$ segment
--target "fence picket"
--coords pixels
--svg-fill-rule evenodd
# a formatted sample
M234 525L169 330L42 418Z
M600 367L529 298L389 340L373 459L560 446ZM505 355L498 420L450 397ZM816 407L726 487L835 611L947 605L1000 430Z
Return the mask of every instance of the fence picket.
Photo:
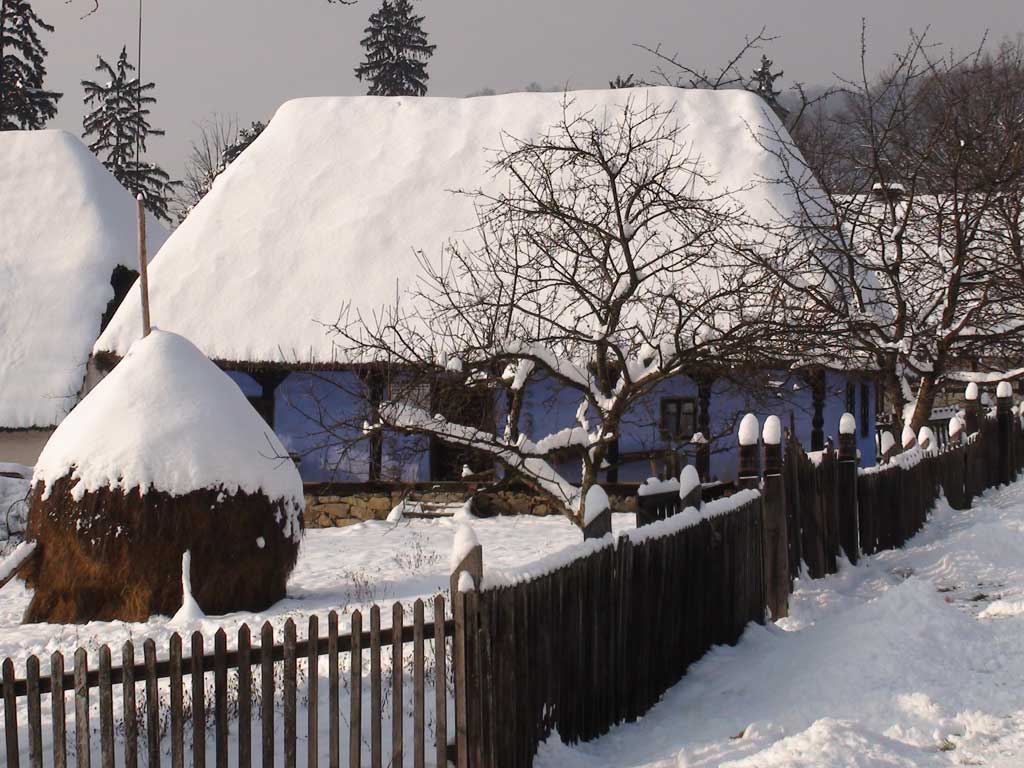
M350 712L349 721L350 725L349 742L349 768L361 768L362 736L362 616L360 610L354 610L350 624L351 641L350 656Z
M121 657L122 681L122 706L124 733L124 768L137 768L138 762L138 742L136 685L135 674L135 653L133 644L130 640L123 643Z
M226 633L222 627L215 633L214 644L214 664L215 752L217 768L227 768L228 760L227 663L227 642Z
M434 598L434 618L435 698L435 761L437 766L446 766L448 761L447 750L447 681L445 617L445 602L443 596L437 594Z
M328 689L329 745L329 768L340 768L340 702L338 632L338 612L333 610L328 613Z
M182 654L182 637L177 633L173 633L170 638L169 645L170 732L171 740L171 768L183 768L184 762L184 696Z
M79 647L74 654L75 663L74 670L75 705L76 764L79 768L89 768L91 763L90 740L88 670L88 657L85 649ZM15 749L17 745L16 720L13 728L8 728L8 733L14 732ZM9 759L9 764L14 768L18 767L17 754L12 763ZM8 741L8 750L10 758L10 741Z
M424 710L425 706L424 677L424 605L422 599L417 599L414 604L413 678L414 754L414 768L424 768L425 758Z
M204 650L204 640L202 634L198 631L194 631L191 638L190 681L192 700L192 768L204 768L205 764L206 750L205 738L206 734L206 719L204 666L203 662Z
M108 645L104 644L99 648L99 700L100 722L101 768L114 768L113 706L111 675L111 653Z
M400 602L396 602L393 606L392 617L392 634L393 638L392 649L392 749L391 765L397 768L402 766L404 741L403 724L403 652L402 632L404 615L404 610Z
M260 650L261 672L261 732L262 764L263 768L273 768L275 761L274 746L275 690L273 651L274 641L273 628L268 620L261 628L261 643Z
M251 768L252 761L251 757L252 735L251 727L252 715L252 678L251 655L251 631L247 624L243 623L238 629L237 638L238 712L238 768Z
M3 661L2 670L4 689L4 707L5 741L7 764L11 768L19 768L20 762L20 753L19 744L16 700L14 687L15 681L15 674L14 663L9 657Z
M317 768L319 751L318 738L318 710L319 656L318 652L319 636L319 630L318 617L314 614L309 617L307 635L307 676L307 764L308 768Z
M284 655L283 678L284 710L283 714L284 730L284 768L295 768L296 764L297 742L296 708L297 700L297 647L296 629L294 621L289 618L284 624Z
M382 684L381 673L380 611L378 606L372 605L370 616L370 644L371 710L370 714L371 734L371 768L381 768L382 755L381 742L381 722L382 716L381 691Z
M54 768L66 768L67 764L66 722L64 680L65 667L63 654L59 652L54 652L51 657L51 701L52 735L53 742L52 749Z
M43 763L42 746L42 738L39 660L35 655L30 655L26 662L26 683L29 747L29 759L31 768L42 768Z

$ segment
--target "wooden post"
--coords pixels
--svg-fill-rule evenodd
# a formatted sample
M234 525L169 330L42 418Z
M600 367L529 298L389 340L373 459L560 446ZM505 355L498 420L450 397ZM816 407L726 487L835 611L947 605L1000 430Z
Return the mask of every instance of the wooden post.
M455 618L455 636L453 646L453 670L455 682L455 718L456 724L455 763L458 768L468 768L470 764L471 732L470 719L476 716L468 711L468 702L473 700L478 681L471 678L470 670L473 666L466 662L475 649L476 629L476 613L468 604L467 593L476 591L482 583L483 569L482 550L469 526L461 526L456 535L456 544L461 557L450 575L450 592Z
M149 301L146 241L145 209L141 192L136 198L136 207L138 227L138 239L140 286L142 309L143 337L149 336L151 329L150 308Z
M840 419L837 464L837 491L840 544L851 564L856 564L860 555L857 486L858 465L856 439L857 424L853 415L845 412Z
M789 539L786 515L785 483L782 468L781 423L777 416L769 416L765 422L762 436L765 454L763 508L764 522L762 527L764 574L767 605L773 620L788 616L788 597L791 586L789 555Z
M965 390L965 402L964 409L965 413L964 424L966 432L968 436L979 432L979 391L976 383L970 381Z
M737 478L737 486L742 489L752 488L757 489L760 484L760 463L758 437L758 420L753 414L749 413L742 418L738 436L739 448L739 466Z
M1003 381L997 387L998 458L999 482L1003 485L1009 484L1013 478L1012 443L1013 438L1012 387L1009 382Z

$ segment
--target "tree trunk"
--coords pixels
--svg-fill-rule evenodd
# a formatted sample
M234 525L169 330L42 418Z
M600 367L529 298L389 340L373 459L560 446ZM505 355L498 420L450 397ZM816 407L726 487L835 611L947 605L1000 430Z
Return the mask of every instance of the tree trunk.
M933 374L928 374L921 377L913 415L910 422L910 426L916 433L920 428L928 423L938 391L937 377Z

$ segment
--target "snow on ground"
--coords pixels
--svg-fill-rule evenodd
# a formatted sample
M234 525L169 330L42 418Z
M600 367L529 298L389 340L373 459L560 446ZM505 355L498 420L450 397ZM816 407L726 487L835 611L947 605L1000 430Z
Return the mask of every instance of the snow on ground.
M185 628L168 626L168 617L153 617L146 623L94 622L85 625L19 624L32 595L18 579L0 590L0 659L10 656L22 671L25 657L36 653L44 668L48 668L50 654L58 649L68 655L81 644L92 652L102 643L109 643L116 663L122 645L127 639L154 638L160 653L165 654L170 633L200 630L211 644L214 633L223 626L232 640L239 624L246 621L255 629L269 619L279 631L289 616L300 623L299 634L304 635L307 616L318 612L323 627L330 609L340 612L342 631L347 631L351 610L366 609L375 602L385 606L398 599L410 610L415 598L429 598L448 587L449 558L459 521L444 518L431 520L411 519L395 524L375 520L337 529L313 529L306 532L296 567L290 579L286 598L261 614L240 613L203 618ZM506 569L525 564L581 542L580 530L562 516L540 518L523 516L471 520L471 524L483 548L485 567ZM614 514L613 525L616 531L633 527L634 515ZM382 611L382 624L390 625L390 611Z
M568 748L552 737L542 748L537 765L543 768L634 766L685 768L802 768L982 765L1003 768L1024 766L1024 513L1024 481L989 493L973 510L956 513L943 504L925 529L903 550L883 553L822 581L801 580L791 601L791 616L774 626L751 626L737 646L715 648L638 723L622 725L595 742Z

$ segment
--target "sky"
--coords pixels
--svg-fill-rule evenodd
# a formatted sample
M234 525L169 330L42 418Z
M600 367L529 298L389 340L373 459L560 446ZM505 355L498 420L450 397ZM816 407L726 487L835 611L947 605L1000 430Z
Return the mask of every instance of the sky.
M696 68L712 68L728 59L747 36L764 26L778 38L766 51L786 73L781 82L830 83L834 72L849 76L858 70L861 18L867 19L871 64L877 67L906 43L908 30L929 28L929 39L960 50L975 47L986 33L995 41L1024 33L1024 13L1019 0L861 0L854 2L787 0L754 3L735 0L635 0L631 2L600 0L418 0L418 10L427 18L423 26L438 49L428 66L430 96L464 96L485 88L520 90L534 81L548 87L604 87L618 73L649 77L655 58L635 45L663 46ZM359 44L368 15L379 6L379 0L360 0L353 6L330 4L325 0L144 0L143 79L156 82L152 123L167 134L151 141L149 155L176 177L182 176L191 141L199 135L199 125L216 113L244 123L268 119L283 101L301 96L362 95L367 87L352 75L363 54ZM100 10L83 19L93 0L34 0L36 11L56 29L43 40L49 49L47 87L66 93L53 126L80 134L83 110L80 80L92 77L97 53L113 62L124 43L136 59L139 0L100 0Z

